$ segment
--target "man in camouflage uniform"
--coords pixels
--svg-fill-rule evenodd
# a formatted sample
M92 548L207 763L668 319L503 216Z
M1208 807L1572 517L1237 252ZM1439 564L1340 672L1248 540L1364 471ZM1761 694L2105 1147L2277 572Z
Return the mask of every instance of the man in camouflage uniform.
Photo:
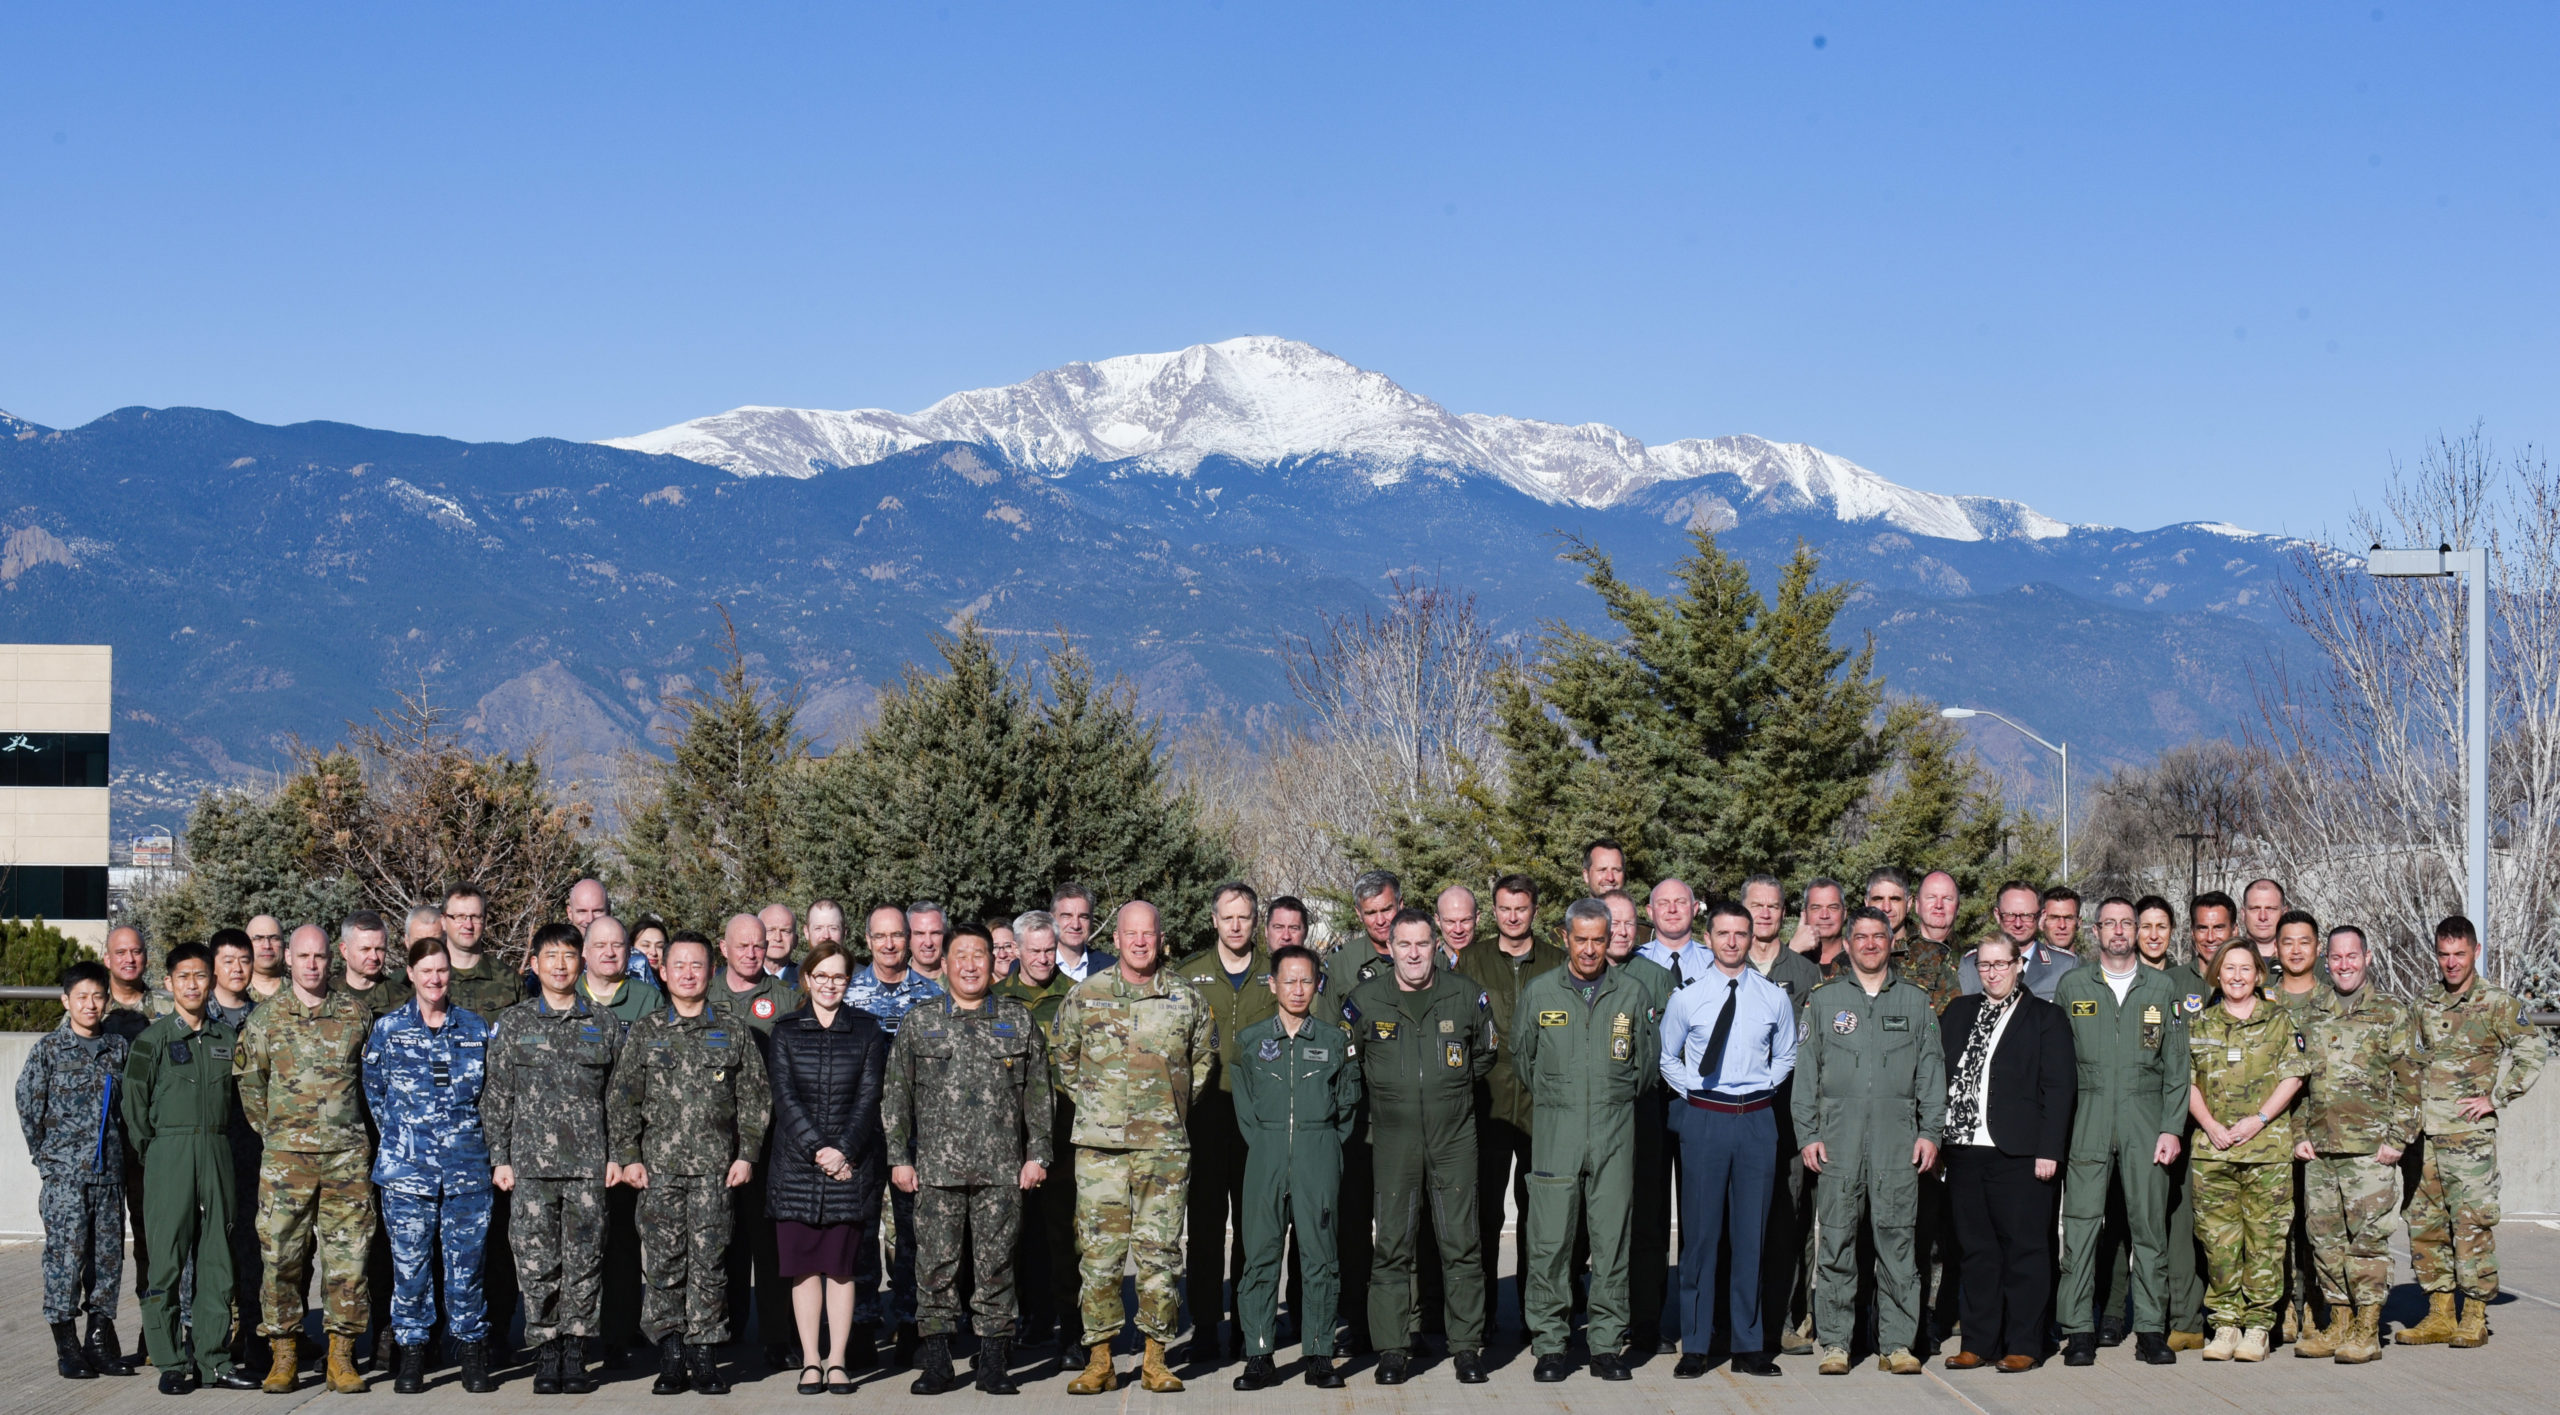
M1025 1196L1017 1268L1023 1340L1035 1344L1080 1342L1079 1282L1074 1241L1074 1187L1070 1146L1064 1142L1073 1132L1073 1099L1056 1086L1053 1068L1050 1134L1053 1138L1053 1161L1046 1182ZM1076 982L1057 966L1057 924L1046 910L1034 910L1018 916L1013 923L1018 959L1014 973L995 988L996 995L1024 1003L1054 1051L1056 1014Z
M2342 926L2329 935L2327 1003L2304 1019L2307 1041L2317 1069L2300 1113L2301 1139L2295 1148L2317 1278L2331 1316L2325 1328L2303 1332L2294 1349L2298 1357L2332 1356L2341 1363L2360 1364L2379 1356L2379 1313L2391 1287L2390 1233L2399 1197L2397 1165L2417 1134L2416 1067L2409 1008L2366 985L2368 952L2362 931ZM2289 947L2289 930L2279 931L2279 958Z
M2317 919L2306 911L2288 910L2280 917L2266 986L2261 989L2262 998L2287 1012L2298 1034L2308 1038L2315 1020L2330 1010L2337 996L2322 971L2321 942ZM2328 1329L2338 1318L2324 1306L2314 1311L2314 1302L2321 1285L2309 1227L2308 1210L2309 1194L2305 1163L2297 1157L2292 1166L2294 1212L2287 1241L2285 1267L2287 1294L2279 1337L2289 1343L2309 1332Z
M1232 880L1219 886L1213 896L1214 945L1172 966L1174 971L1210 1005L1218 1026L1220 1053L1215 1082L1196 1098L1189 1117L1192 1170L1189 1183L1187 1294L1193 1331L1191 1360L1213 1367L1223 1355L1221 1329L1230 1310L1226 1288L1230 1275L1240 1278L1244 1260L1240 1236L1245 1150L1232 1095L1236 1040L1245 1028L1272 1015L1276 1009L1268 958L1254 946L1260 898L1249 886Z
M528 1339L541 1347L534 1384L537 1395L593 1391L582 1344L597 1328L605 1188L620 1176L609 1156L604 1092L622 1048L623 1030L612 1016L594 1009L577 991L582 942L575 928L554 923L536 932L532 952L540 994L502 1013L490 1045L481 1110L496 1188L509 1195L512 1241Z
M44 1310L56 1345L58 1374L70 1380L129 1374L112 1326L124 1256L123 1172L125 1144L115 1094L128 1053L129 1041L104 1030L109 977L102 964L84 959L65 971L62 982L64 1021L32 1047L16 1084L16 1108L40 1185L39 1212L45 1235L43 1262ZM83 1311L89 1316L89 1341L84 1349L74 1324Z
M315 1244L318 1249L330 1387L341 1392L364 1388L353 1362L354 1342L368 1330L372 1313L365 1279L367 1256L375 1234L375 1197L370 1178L372 1147L363 1100L362 1054L374 1019L355 995L326 987L327 951L306 939L288 951L289 985L255 1011L240 1041L233 1068L242 1114L263 1139L257 1220L265 1277L260 1303L273 1363L264 1385L272 1392L292 1391Z
M909 1012L889 1055L881 1108L893 1186L916 1199L922 1371L911 1392L932 1396L956 1387L949 1347L960 1317L957 1285L964 1251L970 1255L975 1282L974 1312L981 1345L974 1373L979 1392L1015 1394L1010 1374L1011 1334L1016 1316L1014 1258L1022 1195L1045 1181L1050 1153L1051 1086L1045 1040L1028 1007L1015 999L991 997L993 946L982 925L965 921L948 932L944 974L945 996Z
M1193 1099L1213 1078L1219 1038L1209 1006L1179 978L1163 973L1158 911L1146 901L1132 900L1118 910L1114 936L1116 965L1079 983L1061 1007L1055 1025L1055 1062L1061 1085L1075 1100L1076 1225L1081 1251L1081 1304L1089 1364L1068 1386L1069 1394L1100 1394L1118 1386L1110 1349L1125 1320L1120 1285L1124 1264L1135 1261L1145 1357L1137 1379L1150 1392L1180 1391L1184 1385L1165 1365L1164 1352L1179 1323L1179 1246L1189 1165L1187 1116Z
M613 1072L608 1114L612 1153L624 1183L638 1191L637 1216L646 1286L639 1329L660 1348L660 1370L653 1394L726 1393L713 1349L729 1340L726 1262L732 1232L731 1191L749 1182L770 1124L771 1092L762 1058L748 1031L707 1002L712 960L706 942L689 936L669 941L663 956L669 1004L633 1023Z
M371 910L357 910L340 922L338 987L355 998L368 1010L367 1023L389 1013L408 1001L411 993L403 970L390 967L386 924L381 914Z
M2479 942L2473 923L2458 914L2440 922L2434 939L2443 988L2420 998L2414 1006L2422 1132L2425 1138L2421 1174L2406 1211L2413 1268L2431 1303L2428 1318L2397 1336L2402 1343L2479 1347L2487 1340L2487 1309L2499 1290L2493 1230L2498 1222L2497 1113L2526 1095L2546 1060L2547 1046L2539 1031L2522 1021L2520 1000L2478 975ZM2456 1293L2466 1299L2456 1321Z

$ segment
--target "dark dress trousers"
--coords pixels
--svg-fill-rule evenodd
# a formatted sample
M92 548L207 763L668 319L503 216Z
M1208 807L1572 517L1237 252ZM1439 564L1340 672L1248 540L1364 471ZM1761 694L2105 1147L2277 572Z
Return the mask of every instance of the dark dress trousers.
M2070 1029L2060 1007L2023 991L1989 1059L1987 1123L1991 1145L1970 1144L1966 1135L1949 1134L1945 1148L1951 1204L1962 1258L1961 1325L1963 1349L1989 1359L2013 1355L2043 1357L2046 1307L2050 1297L2059 1175L2068 1150L2077 1085L2076 1060ZM1977 994L1953 999L1939 1020L1951 1087L1985 998ZM2038 1181L2033 1170L2038 1159L2055 1162L2057 1178Z

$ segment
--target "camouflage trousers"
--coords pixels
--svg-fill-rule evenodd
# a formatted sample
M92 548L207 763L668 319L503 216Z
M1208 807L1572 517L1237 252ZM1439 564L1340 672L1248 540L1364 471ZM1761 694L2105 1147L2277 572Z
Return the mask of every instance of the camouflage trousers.
M315 1248L318 1253L325 1330L333 1335L361 1336L371 1325L371 1302L364 1271L375 1228L375 1192L370 1182L370 1156L362 1150L305 1153L268 1149L260 1162L256 1221L264 1270L260 1293L261 1333L269 1337L301 1334Z
M1020 1229L1023 1191L1015 1185L993 1184L949 1187L922 1185L915 1196L918 1326L924 1336L955 1334L960 1313L958 1284L963 1253L969 1254L976 1287L971 1305L979 1336L1010 1335L1017 1316L1014 1252Z
M689 1344L716 1345L729 1341L726 1264L733 1228L731 1193L723 1175L686 1176L652 1170L647 1187L638 1192L636 1212L646 1287L640 1313L640 1331L653 1343L673 1334Z
M450 1336L457 1342L481 1341L489 1334L481 1270L495 1191L486 1189L448 1194L417 1194L388 1189L381 1193L382 1219L392 1253L393 1275L390 1322L395 1338L404 1346L425 1345L437 1323L436 1286L440 1268Z
M119 1174L109 1174L102 1183L89 1183L78 1177L44 1177L39 1194L39 1216L45 1234L42 1259L44 1316L49 1323L75 1320L81 1314L110 1319L115 1315L124 1259L124 1196Z
M2494 1299L2499 1290L2494 1231L2501 1218L2495 1132L2424 1137L2421 1176L2409 1198L2406 1214L2413 1267L2419 1284L2430 1293L2460 1292L2483 1300Z
M2380 1306L2391 1288L2392 1264L2388 1243L2400 1196L2397 1166L2380 1164L2372 1155L2321 1155L2302 1163L2303 1195L2307 1226L2320 1293L2330 1306Z
M2292 1215L2292 1166L2289 1159L2257 1164L2197 1158L2191 1165L2196 1232L2208 1257L2206 1304L2210 1326L2272 1329L2283 1293L2283 1264Z
M600 1178L538 1178L519 1175L510 1196L509 1227L523 1309L525 1342L535 1345L563 1335L586 1337L597 1335L603 1238L605 1229L605 1186Z
M1144 1335L1169 1344L1178 1333L1182 1261L1181 1240L1190 1164L1187 1150L1114 1150L1079 1147L1075 1150L1076 1228L1080 1258L1080 1301L1086 1346L1109 1343L1120 1336L1126 1315L1120 1288L1124 1266L1134 1260L1138 1295L1137 1325Z

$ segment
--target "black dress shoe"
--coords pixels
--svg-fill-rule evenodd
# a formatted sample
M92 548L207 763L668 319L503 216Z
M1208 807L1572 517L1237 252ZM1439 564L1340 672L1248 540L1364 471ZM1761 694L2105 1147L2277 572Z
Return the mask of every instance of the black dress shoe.
M2122 1345L2129 1334L2129 1325L2123 1317L2111 1315L2099 1321L2097 1340L2100 1346L2111 1349Z
M1590 1363L1591 1371L1596 1377L1605 1381L1626 1381L1632 1379L1632 1374L1623 1356L1615 1353L1603 1353L1592 1357Z
M1373 1375L1376 1384L1390 1386L1404 1384L1409 1377L1410 1361L1408 1353L1400 1350L1381 1353Z
M1271 1358L1267 1356L1254 1356L1248 1358L1241 1373L1231 1383L1236 1391L1257 1391L1265 1389L1272 1385L1276 1379Z
M224 1370L210 1383L216 1388L228 1390L262 1390L262 1381L249 1375L235 1365Z
M1733 1373L1761 1377L1774 1377L1781 1374L1779 1366L1773 1357L1764 1352L1752 1353L1739 1353L1732 1356L1730 1366Z
M2082 1332L2069 1334L2064 1339L2063 1348L2064 1362L2067 1367L2085 1367L2094 1365L2096 1358L2096 1339L2093 1333Z
M1345 1380L1330 1356L1307 1357L1304 1379L1307 1385L1314 1388L1332 1390L1344 1388Z
M1570 1359L1561 1354L1538 1356L1534 1369L1534 1380L1541 1383L1559 1383L1567 1379L1571 1366Z
M2137 1359L2144 1364L2163 1365L2177 1364L2177 1353L2169 1348L2164 1333L2143 1332L2136 1335Z
M1706 1353L1683 1353L1675 1366L1673 1374L1676 1379L1699 1379L1712 1368L1713 1360Z
M1483 1384L1488 1380L1481 1351L1462 1351L1454 1354L1452 1360L1455 1377L1462 1384Z
M199 1379L194 1370L173 1370L161 1372L158 1384L159 1392L166 1395L186 1395L198 1389Z

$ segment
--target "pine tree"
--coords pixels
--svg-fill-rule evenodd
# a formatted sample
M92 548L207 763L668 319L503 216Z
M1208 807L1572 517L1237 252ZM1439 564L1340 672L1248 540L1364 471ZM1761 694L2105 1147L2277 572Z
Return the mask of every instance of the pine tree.
M88 950L41 919L29 921L0 920L0 985L56 987L64 971L74 963L92 957ZM49 1031L60 1024L64 1012L58 1001L35 999L0 1002L0 1031L30 1032Z
M646 768L641 802L625 821L619 877L634 912L656 912L679 926L716 932L731 914L754 911L782 896L794 880L783 813L792 778L806 767L809 749L797 726L800 692L767 690L752 679L731 625L727 660L714 687L670 696L665 705L678 720L667 738L671 756Z
M1029 673L1001 659L976 624L965 622L956 638L939 642L945 672L912 667L883 698L878 719L858 740L814 766L798 780L790 800L788 849L807 892L838 898L852 911L932 897L960 918L1044 906L1053 887L1070 879L1083 881L1109 903L1144 897L1160 907L1168 950L1178 952L1206 939L1209 892L1234 866L1225 844L1204 827L1200 802L1171 785L1156 725L1140 718L1127 685L1100 686L1083 656L1064 646L1050 658L1044 694Z

